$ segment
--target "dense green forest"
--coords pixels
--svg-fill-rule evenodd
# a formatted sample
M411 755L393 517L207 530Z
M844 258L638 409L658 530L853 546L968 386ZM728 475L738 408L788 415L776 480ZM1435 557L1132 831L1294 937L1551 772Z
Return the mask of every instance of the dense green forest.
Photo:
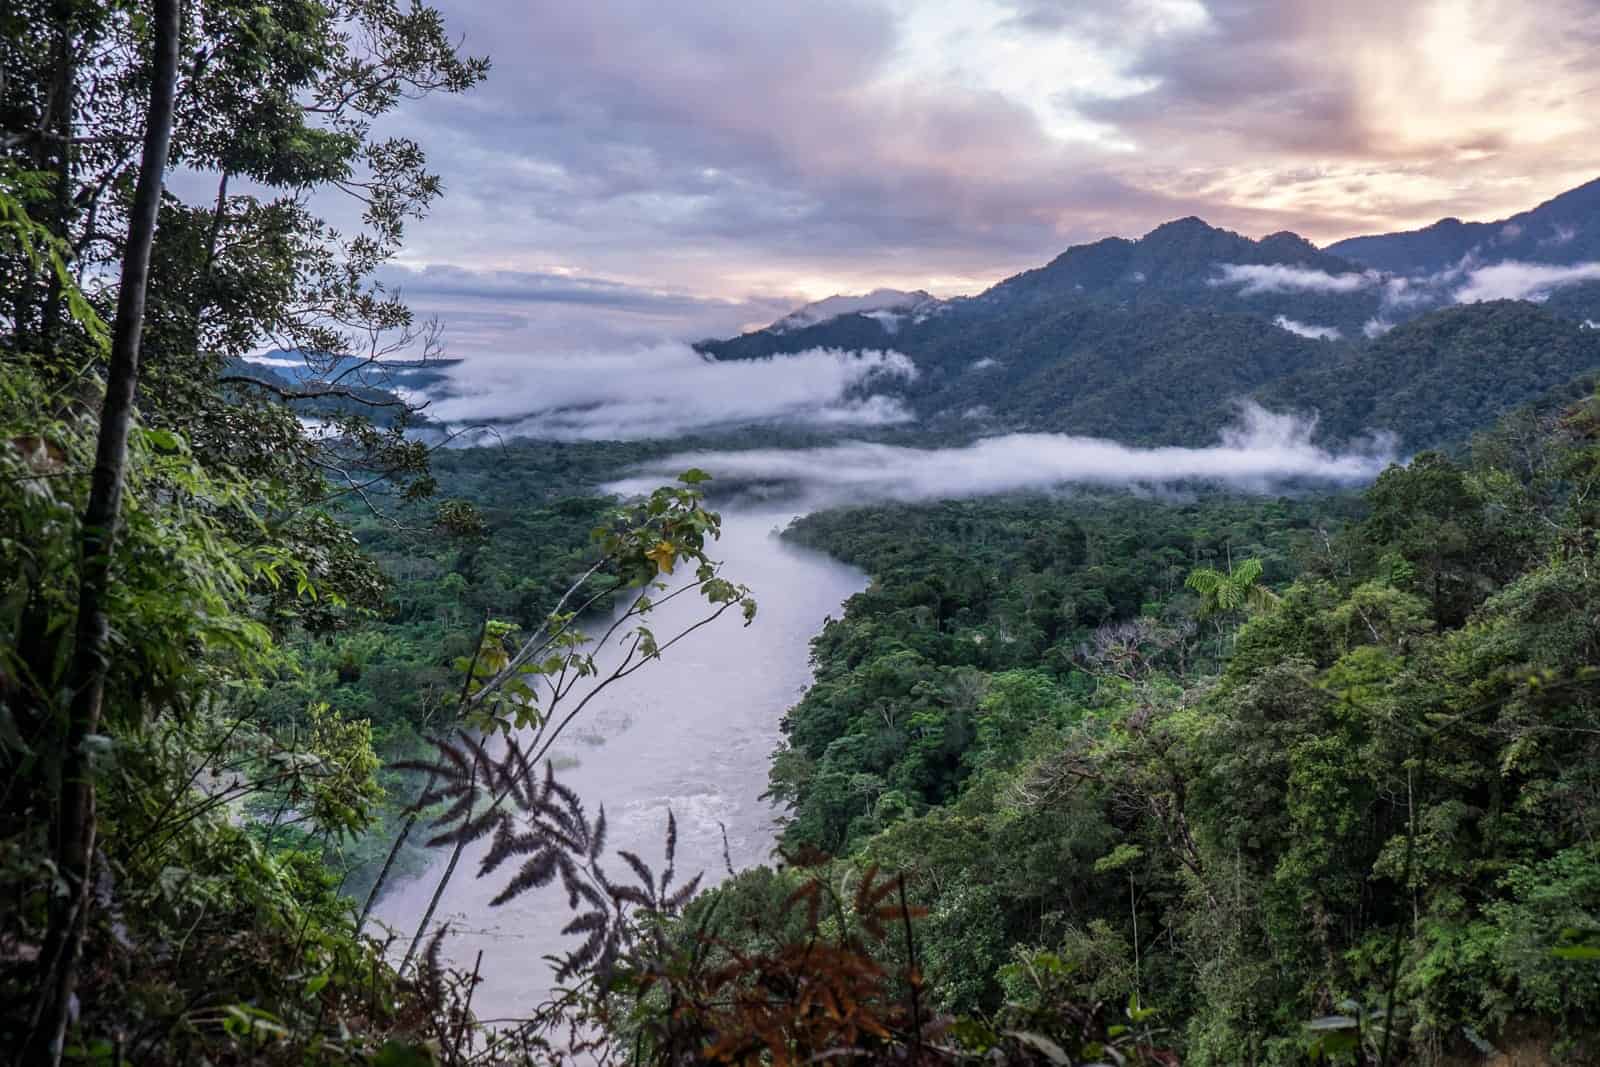
M678 870L671 816L659 865L609 847L603 797L577 797L546 755L590 698L715 618L755 623L757 599L715 561L721 523L701 470L625 502L600 489L633 465L697 447L809 446L820 431L764 426L713 439L453 447L399 389L442 372L441 335L376 278L443 191L420 143L384 134L393 113L421 96L467 92L488 73L432 8L389 0L152 0L147 4L20 0L0 14L0 977L0 1055L19 1065L700 1063L1345 1064L1595 1061L1600 995L1600 586L1599 333L1530 303L1436 310L1364 344L1310 341L1270 325L1270 305L1210 284L1213 261L1347 267L1292 234L1251 241L1192 220L1073 251L978 302L901 335L921 368L909 394L931 417L899 439L932 445L972 437L942 409L987 405L1001 422L1163 442L1206 439L1239 397L1321 411L1329 440L1389 427L1419 453L1358 495L1081 494L849 508L807 515L787 536L864 569L873 580L814 640L815 681L786 715L769 791L785 817L778 859L702 893L702 872ZM455 862L476 843L472 875L571 915L555 993L514 1020L474 1018L477 971L448 964L448 923L387 934L368 921L374 897L430 854ZM355 196L359 227L340 232L309 209L314 192ZM783 342L871 344L860 315ZM700 612L686 630L657 632L653 608L683 594ZM269 375L243 359L269 346L305 365ZM1375 303L1316 304L1353 330ZM770 338L747 334L723 355L770 355Z
M912 897L928 909L921 948L930 992L945 1011L981 1013L1069 990L1077 997L1154 1008L1186 1063L1301 1063L1311 1056L1469 1063L1496 1047L1529 1062L1593 1060L1600 930L1592 818L1597 704L1594 486L1600 402L1592 397L1550 414L1524 410L1480 438L1461 463L1431 452L1386 473L1360 501L1030 501L881 508L810 516L793 533L867 569L875 580L815 641L817 682L788 716L771 788L790 808L783 843L795 855L813 847L906 874ZM720 891L736 913L775 891L753 874Z
M1065 432L1147 444L1207 445L1216 442L1219 428L1236 419L1241 399L1317 418L1318 441L1343 444L1381 431L1393 434L1409 450L1458 442L1505 412L1600 365L1600 331L1584 328L1582 316L1570 317L1528 302L1499 301L1434 310L1371 339L1313 340L1285 331L1263 313L1210 303L1193 306L1153 297L1148 304L1069 294L989 303L980 296L886 336L875 320L855 314L784 334L755 333L702 347L722 358L752 358L819 347L894 348L915 358L919 376L898 390L921 417L920 429L954 438L1001 430ZM1298 316L1316 313L1298 308L1308 299L1297 294L1290 309Z

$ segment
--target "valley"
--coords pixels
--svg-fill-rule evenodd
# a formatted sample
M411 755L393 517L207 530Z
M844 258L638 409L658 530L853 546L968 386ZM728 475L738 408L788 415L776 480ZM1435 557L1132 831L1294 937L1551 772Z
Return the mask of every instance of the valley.
M1515 599L1579 563L1552 542L1584 527L1575 478L1600 362L1600 335L1545 304L1500 300L1425 311L1361 341L1302 338L1268 317L1363 315L1280 292L1256 307L1185 307L1183 293L1142 304L1066 295L1025 274L966 306L879 292L701 349L723 360L778 361L817 348L890 344L916 367L904 380L864 379L859 396L893 396L915 419L840 430L791 418L631 444L523 443L445 456L446 486L506 521L505 492L555 475L554 493L633 496L696 467L729 527L714 556L763 603L753 625L682 647L592 712L593 731L561 749L564 782L612 816L616 844L653 856L668 807L677 814L680 858L721 886L698 904L748 917L752 933L723 935L752 946L767 937L775 896L802 889L816 859L791 867L781 856L825 856L824 877L849 879L869 862L900 873L920 908L929 995L937 1009L973 1019L1043 1001L1046 971L1091 996L1155 1005L1195 1062L1228 1062L1242 1048L1271 1061L1327 999L1379 982L1393 893L1426 885L1439 907L1405 952L1426 955L1435 939L1521 937L1499 922L1536 922L1518 881L1485 881L1454 865L1400 872L1394 850L1420 809L1395 800L1396 776L1473 824L1483 781L1464 769L1523 731L1533 694L1494 667L1441 668L1439 657L1465 655L1533 665L1586 708L1586 642L1490 651L1478 641L1543 641ZM558 900L534 893L491 907L501 881L453 880L438 914L458 924L445 953L486 977L481 1004L496 1018L551 992L537 956L573 951ZM1427 745L1466 761L1441 780L1396 720L1459 700L1456 685L1496 692L1497 725L1430 725ZM414 923L445 862L440 856L383 898L378 914L404 930ZM1541 854L1511 830L1491 863L1544 880L1577 853ZM1573 980L1575 970L1533 970L1471 973L1515 1002L1534 983ZM1473 1003L1439 985L1415 994L1412 1009L1439 1018L1485 1018ZM804 577L794 544L817 549L866 573ZM1555 752L1518 789L1523 810L1568 773ZM1272 237L1258 255L1305 256L1305 244ZM1207 592L1204 574L1242 583L1236 601ZM1444 902L1464 893L1494 898L1463 915ZM735 874L724 871L713 826L725 825ZM1311 258L1255 266L1312 271L1330 265ZM1194 967L1195 953L1232 961L1228 973ZM1131 244L1119 269L1155 264ZM1272 1003L1269 1020L1228 1006ZM1340 915L1332 933L1307 913ZM1576 926L1541 936L1581 939ZM489 595L477 576L465 599Z
M576 1063L1451 1067L1600 1061L1600 181L1585 119L1595 22L1583 5L1380 5L1359 13L1264 4L849 3L790 10L444 3L22 0L0 22L0 1057L21 1067L514 1067ZM494 76L458 23L507 53Z

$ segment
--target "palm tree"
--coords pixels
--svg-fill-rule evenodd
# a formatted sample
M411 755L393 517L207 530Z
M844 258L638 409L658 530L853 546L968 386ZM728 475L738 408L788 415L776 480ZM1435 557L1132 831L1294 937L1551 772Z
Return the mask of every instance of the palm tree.
M1201 597L1199 617L1203 619L1216 615L1245 611L1249 613L1266 610L1276 603L1279 597L1268 588L1258 583L1264 568L1259 559L1250 558L1224 572L1208 567L1195 568L1187 577L1185 585Z

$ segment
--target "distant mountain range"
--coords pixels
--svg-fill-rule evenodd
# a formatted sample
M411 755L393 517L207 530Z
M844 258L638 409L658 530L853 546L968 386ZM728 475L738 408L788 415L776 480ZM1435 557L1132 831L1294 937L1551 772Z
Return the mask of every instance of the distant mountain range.
M1531 210L1496 222L1466 222L1450 217L1419 230L1383 235L1356 237L1330 245L1326 251L1376 269L1405 275L1432 274L1453 269L1468 259L1486 262L1509 260L1565 265L1600 261L1600 179L1565 193Z
M1322 249L1290 232L1254 240L1190 217L1164 224L1138 240L1111 238L1069 249L1049 263L1006 279L978 296L946 300L890 290L819 301L762 330L696 346L717 359L754 358L821 348L899 350L912 358L919 374L902 389L924 427L971 432L1017 429L1091 433L1153 444L1209 441L1242 397L1319 414L1324 439L1347 439L1372 431L1390 431L1412 448L1460 438L1510 407L1600 366L1600 180L1504 221L1479 224L1447 220L1418 231L1349 239Z
M859 296L836 295L804 306L767 327L770 332L782 333L823 323L846 314L854 314L874 320L888 333L895 333L901 320L925 314L944 303L923 290L908 292L891 289L878 289Z

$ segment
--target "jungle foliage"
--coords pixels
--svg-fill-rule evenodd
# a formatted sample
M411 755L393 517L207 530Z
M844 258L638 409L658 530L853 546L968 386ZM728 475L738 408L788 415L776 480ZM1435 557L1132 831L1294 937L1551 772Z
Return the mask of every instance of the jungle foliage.
M1160 250L1198 303L1208 256L1313 255L1288 235L1250 243L1185 219L1143 250L1113 241L1017 282L1017 308L984 327L1020 354L1002 376L1022 421L1062 417L1144 439L1193 439L1226 399L1269 380L1287 401L1327 407L1334 432L1371 406L1421 442L1459 438L1522 398L1562 388L1477 440L1467 458L1424 452L1356 498L1007 499L818 513L791 532L874 575L815 641L816 682L786 718L771 794L788 808L782 865L739 873L714 894L676 867L670 818L662 865L606 849L606 822L540 761L596 692L726 612L750 623L756 602L713 561L720 524L694 472L640 500L618 503L594 489L623 466L694 442L510 446L446 452L390 387L389 370L435 371L442 338L374 278L441 190L420 144L381 135L385 115L420 94L469 90L488 65L458 51L436 9L388 0L19 0L0 13L0 909L0 1047L14 1062L367 1064L609 1062L1178 1063L1436 1063L1505 1045L1584 1060L1600 1000L1597 711L1600 400L1562 384L1598 365L1594 337L1523 304L1446 311L1356 348L1267 337L1249 307L1222 302L1152 314L1123 300L1052 308L1057 283L1120 285ZM485 840L499 903L548 888L573 911L559 996L492 1033L472 1017L475 976L449 968L430 907L402 953L364 924L374 896L414 844L453 849L433 901L469 843ZM967 398L978 333L929 339L921 398ZM679 635L651 630L653 603L688 593L705 611ZM361 225L341 234L307 208L312 192L354 197ZM294 375L249 373L241 357L271 343L305 363ZM177 167L215 183L193 204L163 181Z
M802 519L793 535L863 566L875 579L814 642L816 684L788 715L772 792L789 806L785 846L836 851L846 869L877 865L905 873L912 901L928 909L923 947L929 993L942 1010L983 1014L1013 1003L1044 973L1082 999L1152 1004L1186 1063L1450 1062L1498 1047L1587 1063L1600 999L1594 738L1600 735L1600 626L1596 626L1600 402L1594 395L1558 410L1522 410L1479 438L1460 462L1432 452L1386 472L1354 507L1317 503L1040 501L875 508ZM760 887L748 879L723 890L731 910Z

